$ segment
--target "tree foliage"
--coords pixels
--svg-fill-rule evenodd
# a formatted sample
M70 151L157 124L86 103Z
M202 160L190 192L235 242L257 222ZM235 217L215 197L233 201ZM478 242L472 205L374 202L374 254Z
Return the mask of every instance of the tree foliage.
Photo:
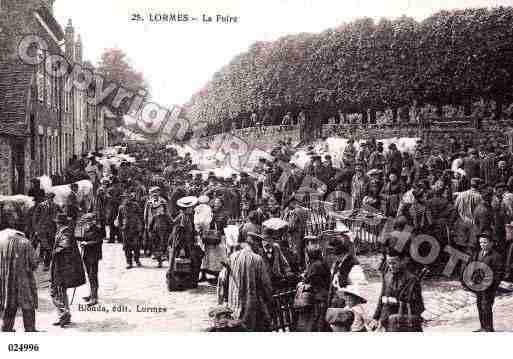
M130 63L127 55L123 50L116 48L108 49L102 54L101 58L96 67L96 72L102 76L107 83L103 84L104 89L108 87L110 83L115 83L117 87L122 87L134 95L140 92L144 94L143 97L149 98L149 86L142 73L135 70ZM117 109L109 105L109 108L117 117L120 121L127 113L130 106L130 101L124 101ZM111 98L117 94L115 90L105 102L106 105L111 104L114 98Z
M185 107L190 120L216 124L246 117L252 112L299 110L313 110L323 108L336 108L346 112L365 112L369 109L380 110L410 105L414 102L439 106L444 104L463 105L481 98L502 103L513 100L512 82L513 66L513 7L499 7L491 9L468 9L438 12L421 22L404 16L394 20L382 19L376 22L368 17L316 34L300 34L288 36L273 42L257 42L218 71L202 90L193 95Z

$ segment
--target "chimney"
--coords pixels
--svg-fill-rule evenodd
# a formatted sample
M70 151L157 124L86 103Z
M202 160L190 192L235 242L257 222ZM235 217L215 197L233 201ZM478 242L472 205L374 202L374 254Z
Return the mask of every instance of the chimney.
M82 47L82 43L81 39L80 34L77 34L77 37L75 45L75 61L80 64L82 64L83 58Z
M72 20L70 19L69 18L67 26L65 29L65 54L69 61L74 62L75 60L75 54L74 47L75 49L74 40L74 28L72 24Z

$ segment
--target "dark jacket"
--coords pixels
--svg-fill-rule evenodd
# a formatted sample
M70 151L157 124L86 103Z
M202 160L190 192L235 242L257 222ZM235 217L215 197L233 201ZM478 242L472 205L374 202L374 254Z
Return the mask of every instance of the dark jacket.
M98 226L94 225L89 228L85 231L83 241L87 242L87 246L84 246L83 255L84 262L98 261L102 259L102 231Z
M312 262L308 267L305 276L304 283L312 285L312 291L314 295L314 299L320 301L326 301L328 294L329 289L331 282L331 274L330 269L327 263L323 259L319 259Z
M399 301L410 304L412 315L416 316L420 316L425 309L422 294L420 283L418 283L414 274L406 269L404 271L395 275L389 270L384 273L383 278L382 287L378 303L373 318L382 322L386 328L389 315L398 314L399 308ZM389 303L391 302L383 299L388 298L394 298L398 303Z
M65 288L73 288L78 287L86 283L85 274L78 246L74 237L73 232L70 226L62 226L57 232L53 249L51 267L51 274L50 281L57 286Z
M486 264L491 270L493 274L493 279L491 285L484 289L484 291L479 291L475 293L479 294L484 294L489 296L494 297L498 287L504 276L504 262L503 257L497 250L491 249L483 258L481 255L482 250L480 249L473 254L472 259L470 263L474 262L478 262ZM475 270L471 278L473 283L479 284L483 279L481 270Z

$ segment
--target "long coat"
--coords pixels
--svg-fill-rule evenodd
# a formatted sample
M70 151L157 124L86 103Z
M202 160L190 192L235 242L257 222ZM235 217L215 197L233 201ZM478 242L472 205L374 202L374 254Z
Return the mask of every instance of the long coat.
M261 256L255 253L249 248L245 248L232 254L230 258L230 274L228 280L228 307L233 310L234 318L242 321L249 330L254 331L269 331L271 322L270 308L272 297L272 288L270 279Z
M123 234L124 246L135 246L139 245L140 235L144 227L143 222L141 218L142 213L139 206L135 200L130 200L125 202L120 206L118 214L118 224Z
M83 267L82 261L77 243L73 235L73 232L70 226L64 226L59 228L56 235L52 256L50 281L57 286L65 288L73 288L78 287L86 283L85 274Z
M37 267L36 256L32 244L19 232L13 232L13 235L0 235L0 311L7 308L12 309L20 307L23 309L36 309L38 305L37 287L33 272Z
M407 303L411 306L411 314L415 316L420 316L425 309L422 294L421 285L417 282L414 274L406 270L396 275L389 270L384 273L381 291L376 309L373 318L381 321L386 329L388 326L388 320L391 315L398 314L399 310L398 302L401 301ZM383 299L393 298L392 301Z

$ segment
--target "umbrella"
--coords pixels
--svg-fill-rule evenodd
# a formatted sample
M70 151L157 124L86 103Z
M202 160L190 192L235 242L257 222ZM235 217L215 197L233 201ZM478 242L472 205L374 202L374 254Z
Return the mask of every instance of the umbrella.
M288 226L288 222L285 221L285 220L278 218L272 218L270 219L265 221L262 225L266 228L277 231L281 230Z

